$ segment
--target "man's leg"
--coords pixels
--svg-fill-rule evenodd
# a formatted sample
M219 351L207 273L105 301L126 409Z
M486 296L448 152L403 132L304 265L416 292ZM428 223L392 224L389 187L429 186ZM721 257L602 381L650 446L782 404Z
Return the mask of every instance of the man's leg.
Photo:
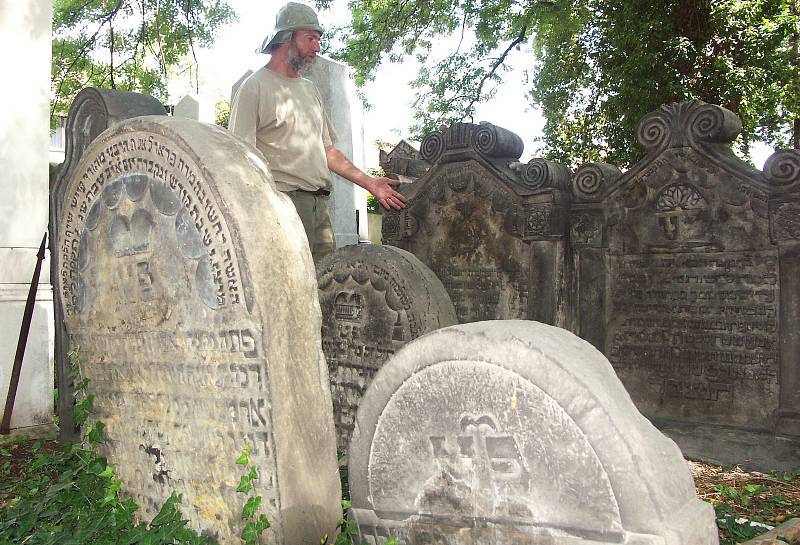
M331 253L336 249L335 236L330 217L328 206L329 197L325 197L319 196L314 198L316 202L315 211L315 233L313 243L311 246L312 254L315 263L319 262L322 258ZM309 240L311 245L311 238Z
M316 196L309 193L296 191L288 193L294 204L305 230L315 264L326 255L335 250L335 238L327 206L328 197Z

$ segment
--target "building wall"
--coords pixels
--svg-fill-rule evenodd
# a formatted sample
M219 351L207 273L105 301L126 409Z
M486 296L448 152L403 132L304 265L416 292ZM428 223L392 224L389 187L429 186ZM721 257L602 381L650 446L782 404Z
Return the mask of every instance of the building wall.
M49 167L48 162L52 0L18 0L0 2L0 51L15 53L0 55L0 74L12 75L0 89L0 193L3 197L0 201L0 355L0 404L5 402L24 309L41 239L47 228ZM52 289L48 279L49 263L45 263L38 292L12 420L12 429L52 422L53 401L52 330Z

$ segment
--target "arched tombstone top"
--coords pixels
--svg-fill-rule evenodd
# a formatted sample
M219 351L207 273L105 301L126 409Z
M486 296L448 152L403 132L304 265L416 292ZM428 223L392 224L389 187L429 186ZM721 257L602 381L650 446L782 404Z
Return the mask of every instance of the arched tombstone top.
M373 376L397 350L412 340L439 328L457 323L454 307L442 283L429 268L413 255L398 248L380 245L348 245L325 257L318 265L318 278L322 323L323 348L329 368L339 451L346 452L360 398Z
M332 532L340 515L340 494L327 372L320 346L320 318L313 264L302 226L288 197L277 191L266 165L254 151L219 127L167 116L143 116L123 122L104 132L90 145L66 187L65 207L59 222L58 279L71 344L80 348L81 375L89 379L97 418L105 422L109 440L102 448L118 472L124 490L143 508L143 518L152 518L173 490L183 494L182 511L193 527L223 544L238 543L244 497L235 491L244 468L234 464L246 440L253 448L251 457L261 474L255 490L263 499L263 508L272 523L276 543L299 545L317 541L322 534Z
M442 544L477 542L495 545L513 542L567 544L631 543L659 545L716 544L718 540L712 507L696 498L692 478L678 448L637 411L607 360L592 346L567 331L535 322L493 321L459 325L438 330L407 345L375 376L362 401L349 453L349 476L353 512L360 526L361 542L382 543L381 536L398 535L403 543L418 543L433 535Z
M121 120L144 115L167 115L163 105L152 96L134 92L88 87L80 91L76 96L70 108L65 128L65 160L60 169L58 186L65 182L89 145L100 133Z

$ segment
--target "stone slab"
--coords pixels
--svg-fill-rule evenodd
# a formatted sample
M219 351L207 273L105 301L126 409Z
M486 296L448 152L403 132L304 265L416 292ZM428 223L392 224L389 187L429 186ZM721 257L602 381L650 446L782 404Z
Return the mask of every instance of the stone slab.
M458 123L423 138L421 156L434 165L414 184L399 186L409 200L404 211L384 211L382 229L383 242L412 252L440 278L454 303L459 323L495 319L534 319L558 325L565 324L563 293L565 289L562 272L564 268L569 171L564 167L540 159L523 166L518 161L522 148L521 140L514 133L487 123L479 125Z
M320 262L317 269L322 320L322 342L329 369L339 452L346 452L360 399L374 375L394 353L411 340L436 329L457 323L452 302L438 278L413 255L400 249L382 245L352 245L338 249Z
M677 446L638 412L608 361L591 345L563 329L527 321L489 321L443 328L409 343L376 374L361 403L349 453L349 472L353 514L359 523L359 543L383 544L391 534L406 544L474 545L559 544L716 545L719 539L712 507L696 497L692 476Z
M175 490L183 495L182 511L193 527L223 545L238 544L244 495L235 490L244 469L234 463L246 440L255 446L251 456L261 475L254 491L263 497L263 510L273 524L265 538L269 544L308 545L333 532L341 512L328 376L320 340L320 316L312 261L300 222L288 198L276 190L266 164L222 128L176 117L150 116L123 121L93 140L66 186L63 212L59 222L58 281L70 342L79 348L82 375L90 380L96 416L106 424L108 440L102 447L122 481L123 492L136 500L147 520Z
M334 144L352 162L359 168L364 169L363 142L363 129L354 123L354 110L358 105L354 98L348 72L348 67L342 63L323 56L318 56L306 77L315 83L319 90L336 134ZM366 190L332 173L333 185L330 206L331 219L338 247L359 243L359 232L356 218L358 213L359 223L366 222Z
M575 270L577 333L606 354L640 410L655 422L671 430L677 442L700 457L728 463L745 463L759 470L791 469L800 465L800 343L795 332L800 313L796 295L800 270L800 232L795 228L800 199L800 156L789 153L774 157L762 173L737 158L729 147L742 128L738 116L718 106L695 101L664 106L641 120L638 137L648 156L624 173L609 165L591 164L579 168L573 180L573 201L570 224ZM753 441L763 444L764 433L785 446L771 450L752 449Z

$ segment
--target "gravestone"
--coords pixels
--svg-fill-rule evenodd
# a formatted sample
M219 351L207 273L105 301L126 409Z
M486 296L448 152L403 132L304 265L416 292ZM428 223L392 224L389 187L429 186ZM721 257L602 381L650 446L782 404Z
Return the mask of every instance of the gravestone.
M409 343L378 372L362 400L349 452L349 475L353 514L359 527L359 544L383 544L391 534L407 545L508 545L521 543L559 545L626 543L641 545L717 545L718 537L713 508L696 497L692 477L678 447L638 412L605 357L590 345L564 329L528 321L493 321L446 327Z
M186 95L174 106L173 115L176 116L195 120L199 120L200 116L200 104L195 98L190 95Z
M430 270L411 254L397 248L373 245L351 245L339 249L324 258L318 265L318 278L322 323L322 342L329 369L339 451L346 452L360 399L373 376L397 350L413 339L436 329L456 323L453 305L441 283Z
M176 117L146 116L119 123L92 142L66 186L64 206L59 223L58 280L70 343L79 348L82 376L89 379L96 417L105 423L108 440L102 447L122 481L123 492L136 500L149 520L173 490L183 495L182 511L191 526L224 545L239 543L244 495L235 491L244 469L234 463L246 440L254 447L250 457L261 474L254 491L263 498L262 508L273 525L266 535L268 544L306 545L333 531L340 516L340 492L327 370L320 346L320 317L311 258L300 221L287 197L276 190L266 165L222 128Z
M424 137L421 146L422 158L433 165L418 181L399 188L409 199L405 210L384 212L382 232L384 243L402 248L414 254L441 279L454 304L459 322L463 323L492 319L533 319L562 326L567 321L564 283L570 172L565 167L538 158L523 166L517 162L523 149L522 141L516 134L488 123L480 124L457 123Z
M800 274L800 231L797 227L800 208L800 161L796 152L774 155L762 173L736 158L729 147L742 128L734 113L717 106L695 101L665 106L642 119L637 136L648 155L624 174L610 165L588 164L578 170L573 181L574 198L571 216L571 235L576 275L577 333L604 352L640 410L677 441L686 454L723 463L745 463L761 469L792 468L800 464L800 340L796 333L800 310L797 300Z
M65 160L55 170L50 189L49 232L49 247L51 255L56 255L60 244L58 225L64 204L66 185L71 178L90 143L106 129L126 119L144 115L167 115L163 105L156 99L149 95L131 92L89 87L80 91L73 101L66 121L65 134ZM68 423L72 422L73 400L73 388L69 376L70 372L67 354L69 347L67 341L59 289L54 291L54 331L55 335L54 354L59 400L60 437L64 440L78 440L78 433ZM50 272L51 279L58 278L57 259L51 259Z
M406 182L414 181L423 175L430 168L430 164L423 159L420 152L405 140L401 140L391 151L387 152L379 149L379 165L387 177L400 180Z

